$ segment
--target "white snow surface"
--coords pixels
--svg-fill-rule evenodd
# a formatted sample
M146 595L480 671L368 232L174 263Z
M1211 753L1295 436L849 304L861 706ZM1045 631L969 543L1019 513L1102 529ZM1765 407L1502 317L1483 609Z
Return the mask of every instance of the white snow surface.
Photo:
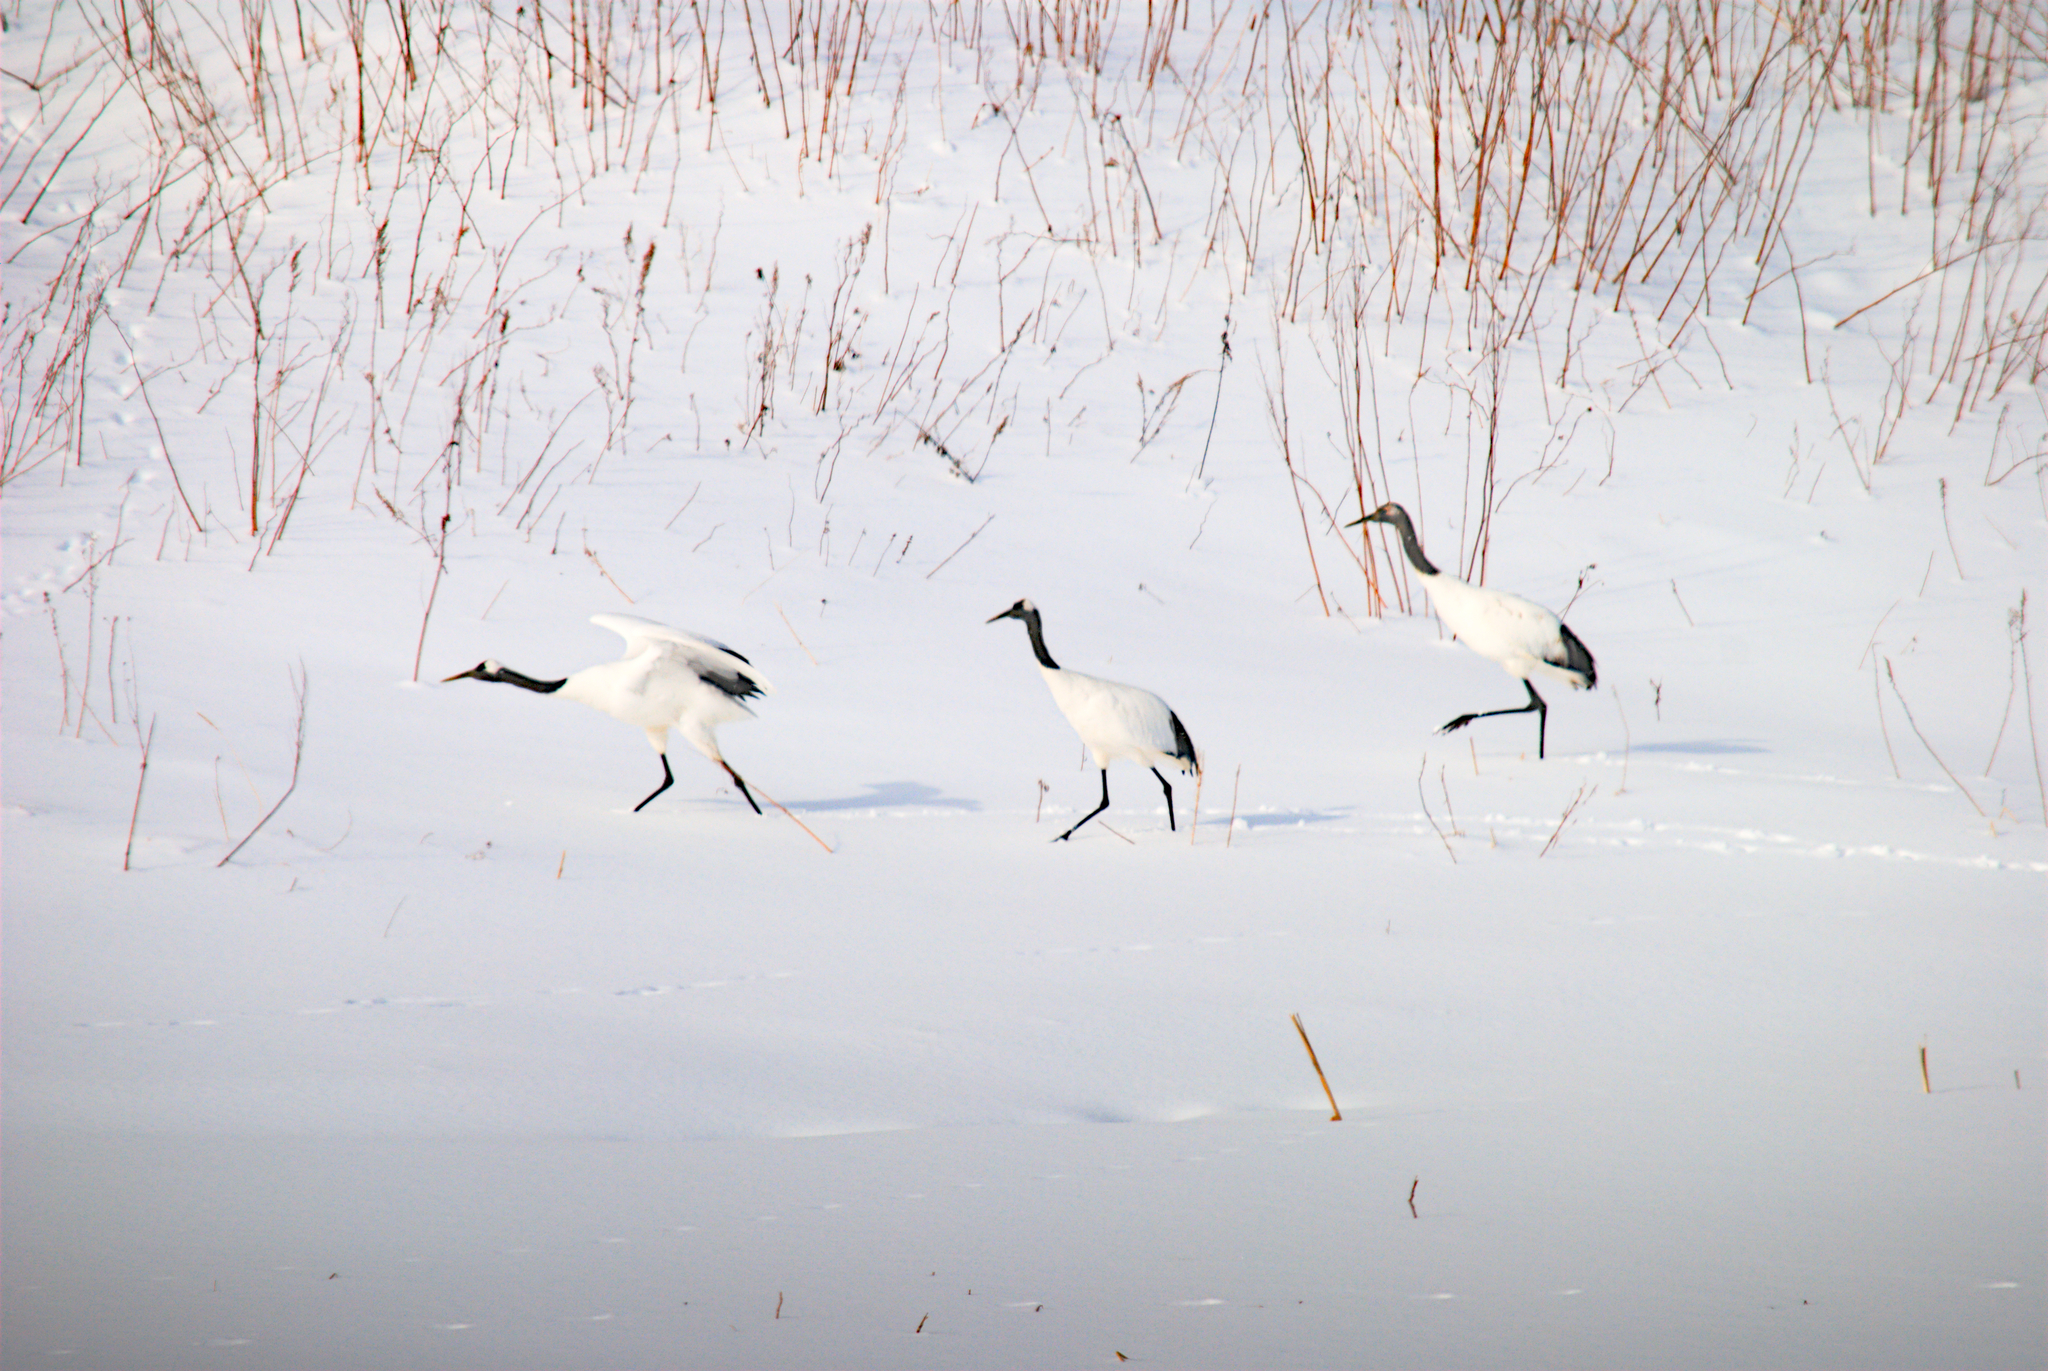
M1910 167L1903 109L1824 111L1777 240L1759 217L1696 314L1660 313L1682 253L1580 294L1561 267L1530 293L1527 329L1487 334L1457 256L1430 288L1430 235L1386 201L1347 203L1323 241L1277 12L1183 7L1169 65L1148 83L1144 7L827 5L868 37L827 98L813 13L718 6L611 32L605 102L580 83L567 11L542 61L525 8L414 13L417 79L407 86L389 11L272 8L255 81L243 6L165 9L193 82L126 80L120 6L14 0L6 43L4 631L4 1212L0 1360L23 1367L2037 1366L2048 1330L2048 964L2043 942L2048 403L2024 367L1996 387L1938 373L1942 214ZM719 740L766 814L688 750L670 792L634 728L525 690L442 678L488 657L547 680L617 655L603 613L633 613L726 642L780 686ZM1433 733L1450 716L1522 703L1519 684L1441 633L1391 543L1340 524L1399 498L1439 565L1559 610L1599 659L1595 692L1551 691L1547 760L1526 714ZM1201 750L1202 782L1174 774L1179 829L1143 769L1112 765L1110 810L1058 845L1099 785L1014 624L983 622L1027 594L1063 666L1159 691ZM2041 205L2048 78L2036 59L2002 85L2014 198ZM1342 70L1390 50L1393 9L1287 20ZM1113 16L1096 61L1045 45L1045 14ZM2040 330L2043 244L2016 265L2015 328ZM365 143L357 143L357 12L368 36Z

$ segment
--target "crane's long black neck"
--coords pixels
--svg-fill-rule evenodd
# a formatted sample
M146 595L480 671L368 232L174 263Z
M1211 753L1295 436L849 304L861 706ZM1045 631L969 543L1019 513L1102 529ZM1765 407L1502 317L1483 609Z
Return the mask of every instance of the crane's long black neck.
M1398 532L1407 558L1416 571L1427 576L1435 576L1440 574L1439 570L1428 560L1421 547L1406 512L1397 506L1393 509L1391 520Z
M550 681L546 681L535 679L501 665L495 674L488 679L518 686L537 693L553 693L560 690L566 683L566 678Z
M1057 663L1051 656L1046 647L1043 636L1040 616L1036 608L1024 612L1024 621L1036 659L1042 667L1055 670L1060 669Z

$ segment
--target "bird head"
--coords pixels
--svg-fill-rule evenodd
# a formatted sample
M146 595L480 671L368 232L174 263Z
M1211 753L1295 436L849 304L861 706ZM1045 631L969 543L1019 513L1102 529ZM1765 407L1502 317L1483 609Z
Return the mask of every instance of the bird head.
M1404 513L1399 505L1390 502L1352 522L1345 527L1356 527L1370 522L1395 524Z
M493 659L486 659L477 666L469 670L444 678L443 684L461 679L472 678L487 681L500 681L504 680L502 664Z
M992 623L1005 618L1027 619L1031 615L1037 612L1034 604L1028 599L1020 599L1009 608L990 618L985 622Z

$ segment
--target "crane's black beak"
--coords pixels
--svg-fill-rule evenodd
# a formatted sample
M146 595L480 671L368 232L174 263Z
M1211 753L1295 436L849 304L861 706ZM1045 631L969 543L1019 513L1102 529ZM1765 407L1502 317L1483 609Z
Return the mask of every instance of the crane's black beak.
M1005 618L1023 618L1022 601L992 617L985 622L991 624Z
M476 667L471 669L443 679L442 683L448 683L456 680L469 678L488 679L487 670L488 664L480 664Z

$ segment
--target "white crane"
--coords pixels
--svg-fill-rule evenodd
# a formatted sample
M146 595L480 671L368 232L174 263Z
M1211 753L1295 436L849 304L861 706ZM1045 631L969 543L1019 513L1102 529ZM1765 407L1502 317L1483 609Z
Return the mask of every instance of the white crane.
M666 749L669 728L674 727L698 750L725 770L756 813L762 812L741 777L722 756L714 734L719 725L755 716L743 701L774 689L743 656L715 640L678 631L639 616L600 614L590 621L625 638L626 654L616 661L590 667L558 680L537 680L490 659L445 681L469 678L510 684L582 703L644 730L663 767L664 781L633 809L637 813L674 783Z
M1520 707L1460 715L1438 731L1451 732L1479 718L1534 711L1539 715L1539 759L1544 755L1547 704L1532 685L1532 674L1564 682L1576 690L1596 684L1595 660L1587 648L1557 614L1519 595L1473 585L1440 571L1425 557L1406 511L1397 503L1387 503L1346 527L1355 527L1370 522L1392 525L1398 532L1407 558L1425 588L1438 617L1455 637L1523 682L1530 702Z
M1109 806L1107 766L1111 760L1127 759L1149 767L1162 786L1168 806L1170 829L1175 829L1172 787L1157 768L1163 764L1199 774L1195 749L1181 721L1158 695L1137 687L1104 680L1059 667L1045 647L1040 613L1029 599L1021 599L987 623L1013 617L1023 621L1042 674L1059 708L1090 750L1102 777L1102 795L1098 806L1053 841L1063 840Z

